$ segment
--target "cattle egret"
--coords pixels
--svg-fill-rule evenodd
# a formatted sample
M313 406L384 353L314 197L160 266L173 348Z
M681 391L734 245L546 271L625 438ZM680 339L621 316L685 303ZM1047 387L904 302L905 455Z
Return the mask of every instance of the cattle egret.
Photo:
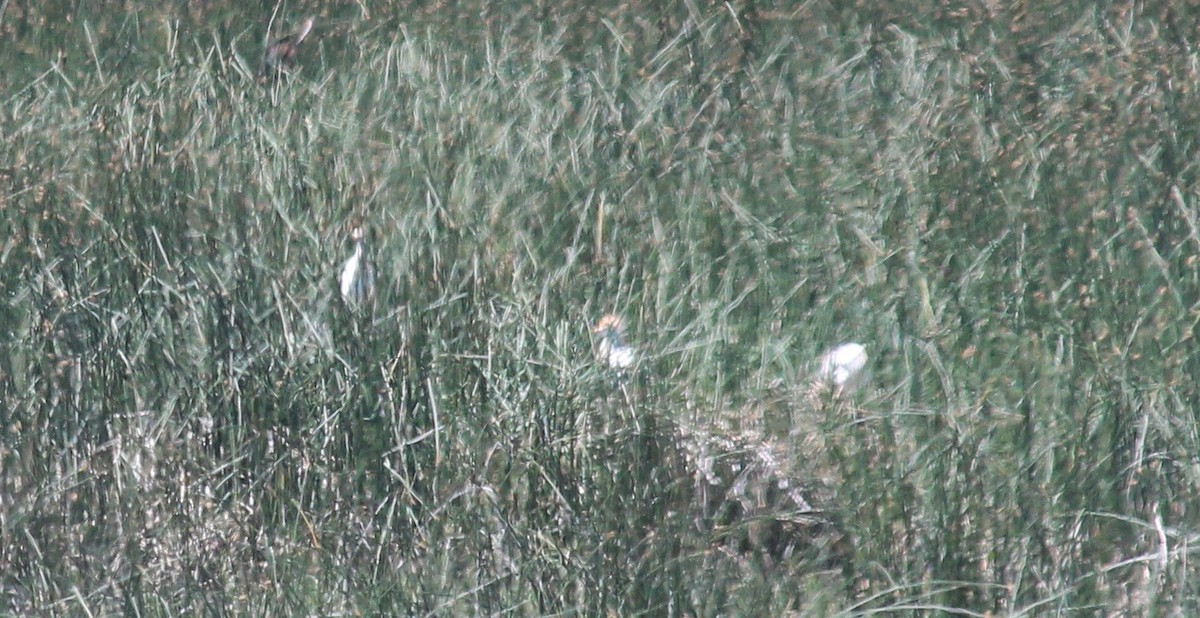
M600 361L607 363L612 369L626 369L632 366L636 360L636 350L624 342L622 334L622 322L619 317L612 315L606 315L600 319L593 331L599 336L597 355Z
M354 241L354 252L345 262L339 278L339 287L342 298L348 305L357 306L367 301L373 296L374 288L374 273L369 261L365 258L363 242L364 234L361 227L354 227L351 232L351 236Z
M845 343L834 347L819 358L818 380L834 388L839 393L852 389L857 386L867 362L868 356L864 346L857 343Z

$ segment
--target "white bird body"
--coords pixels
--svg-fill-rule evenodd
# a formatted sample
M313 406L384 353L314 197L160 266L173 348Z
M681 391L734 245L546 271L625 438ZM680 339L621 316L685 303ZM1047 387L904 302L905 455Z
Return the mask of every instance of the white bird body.
M855 387L868 361L868 355L864 346L857 343L846 343L836 346L821 356L819 360L818 379L842 391Z
M344 264L340 277L340 291L343 298L349 303L355 286L355 280L358 275L362 256L362 249L361 244L356 243L355 250L351 257Z
M356 228L351 232L355 243L354 253L345 262L339 278L339 287L342 298L348 305L358 305L369 299L373 293L373 272L369 264L364 257L363 238L362 228Z
M610 368L623 370L633 366L637 359L636 349L624 342L621 332L622 324L618 317L606 314L592 331L600 336L597 351L598 359L608 364Z
M619 343L615 343L605 338L600 341L600 353L601 357L606 359L610 367L618 369L625 369L632 366L636 360L636 351L630 346Z

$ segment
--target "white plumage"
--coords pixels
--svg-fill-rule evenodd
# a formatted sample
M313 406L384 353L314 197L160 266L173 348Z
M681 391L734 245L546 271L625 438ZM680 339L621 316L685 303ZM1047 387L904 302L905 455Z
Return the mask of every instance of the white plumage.
M850 389L856 386L868 361L868 355L864 346L857 343L845 343L834 347L821 356L819 360L818 379L825 383L833 386L840 391Z
M622 334L622 322L616 315L606 315L600 319L593 331L600 336L597 351L598 359L615 369L626 369L634 365L637 359L636 349L624 342Z
M373 293L373 269L364 256L363 231L360 227L356 227L350 232L355 244L353 254L345 262L339 278L339 287L342 298L348 305L358 305L370 299Z

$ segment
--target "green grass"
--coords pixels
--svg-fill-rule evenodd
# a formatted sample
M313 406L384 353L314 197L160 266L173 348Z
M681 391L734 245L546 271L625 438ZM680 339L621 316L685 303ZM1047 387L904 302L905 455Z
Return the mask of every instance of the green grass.
M1196 327L1200 319L1195 16L1175 8L1028 6L1024 13L893 3L722 4L457 7L341 8L319 16L294 76L263 84L256 76L267 17L222 2L173 14L155 6L0 8L0 61L10 68L0 95L0 325L0 604L14 615L916 615L1173 614L1200 610L1194 559L1200 479ZM872 354L870 382L850 400L808 393L813 358L838 341L862 341ZM338 298L336 280L354 224L364 224L379 287L373 306L356 311ZM619 378L595 364L590 325L603 313L621 313L643 358L635 374ZM300 22L308 9L285 5L279 28ZM790 490L814 507L799 513Z

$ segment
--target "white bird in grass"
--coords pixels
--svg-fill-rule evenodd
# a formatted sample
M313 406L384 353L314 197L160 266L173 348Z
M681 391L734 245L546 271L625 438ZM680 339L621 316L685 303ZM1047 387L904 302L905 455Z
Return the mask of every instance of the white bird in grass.
M598 322L593 332L599 335L597 353L598 359L608 364L610 368L622 370L630 367L636 362L636 350L625 342L622 335L622 322L620 318L614 315L605 315Z
M837 394L841 394L857 387L868 360L868 355L864 346L857 343L843 343L832 348L819 358L819 368L817 374L818 381L826 386L832 386Z
M364 234L361 227L356 227L351 230L351 236L355 244L353 254L346 261L342 269L339 279L340 292L343 299L349 306L359 306L372 298L374 291L374 273L370 262L365 258L363 242Z

